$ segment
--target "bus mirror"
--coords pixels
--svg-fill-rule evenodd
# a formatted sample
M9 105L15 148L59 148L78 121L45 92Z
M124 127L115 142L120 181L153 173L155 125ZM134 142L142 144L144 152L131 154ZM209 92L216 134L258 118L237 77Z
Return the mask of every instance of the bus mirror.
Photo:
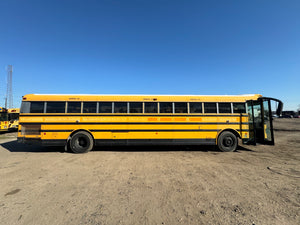
M276 111L276 115L279 116L281 116L283 107L283 103L280 101L278 101L278 106Z

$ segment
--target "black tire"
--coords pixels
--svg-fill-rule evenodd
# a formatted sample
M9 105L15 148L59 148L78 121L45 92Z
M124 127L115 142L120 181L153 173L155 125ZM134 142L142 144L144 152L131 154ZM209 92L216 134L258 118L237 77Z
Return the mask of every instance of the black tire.
M237 149L238 141L237 137L232 132L228 131L225 131L221 133L218 138L218 147L221 151L226 152L232 152L236 150Z
M93 149L94 143L92 136L87 132L83 131L79 131L72 136L70 142L70 150L74 153L86 153Z

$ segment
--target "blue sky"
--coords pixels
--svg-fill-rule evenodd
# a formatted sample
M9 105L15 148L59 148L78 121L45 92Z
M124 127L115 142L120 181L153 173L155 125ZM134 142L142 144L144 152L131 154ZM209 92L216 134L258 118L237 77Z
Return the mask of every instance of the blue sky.
M229 1L155 0L92 0L25 0L0 0L0 105L4 105L4 99L6 91L6 66L10 64L14 66L13 77L14 106L19 106L22 95L33 93L63 93L112 94L175 94L224 95L257 93L281 99L285 104L284 110L296 110L300 104L300 0Z

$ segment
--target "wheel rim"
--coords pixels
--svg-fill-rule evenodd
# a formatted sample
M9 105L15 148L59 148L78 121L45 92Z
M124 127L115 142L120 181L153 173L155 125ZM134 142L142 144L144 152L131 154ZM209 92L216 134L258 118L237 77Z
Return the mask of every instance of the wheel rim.
M226 147L232 147L234 145L234 141L232 137L228 136L226 136L223 141L223 145Z
M79 137L76 142L77 146L81 147L79 148L83 148L87 147L87 143L88 144L86 139L83 137Z

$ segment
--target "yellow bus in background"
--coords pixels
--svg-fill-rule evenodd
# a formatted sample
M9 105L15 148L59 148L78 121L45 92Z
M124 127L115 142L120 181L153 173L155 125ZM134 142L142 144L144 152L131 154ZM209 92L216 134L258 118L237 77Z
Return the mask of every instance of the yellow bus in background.
M277 114L281 114L282 102L276 99L263 97L259 95L216 96L152 95L54 95L30 94L23 97L20 113L19 122L18 141L25 143L39 143L45 145L64 146L76 153L84 153L90 151L96 146L135 145L217 145L220 151L236 151L239 139L248 144L260 143L274 145L271 105L271 101L278 102Z
M18 129L19 121L19 115L20 109L18 108L10 108L12 109L8 109L8 122L9 120L8 130L13 131L17 130Z
M7 131L8 129L9 124L8 120L8 116L7 109L2 107L0 107L0 132Z

